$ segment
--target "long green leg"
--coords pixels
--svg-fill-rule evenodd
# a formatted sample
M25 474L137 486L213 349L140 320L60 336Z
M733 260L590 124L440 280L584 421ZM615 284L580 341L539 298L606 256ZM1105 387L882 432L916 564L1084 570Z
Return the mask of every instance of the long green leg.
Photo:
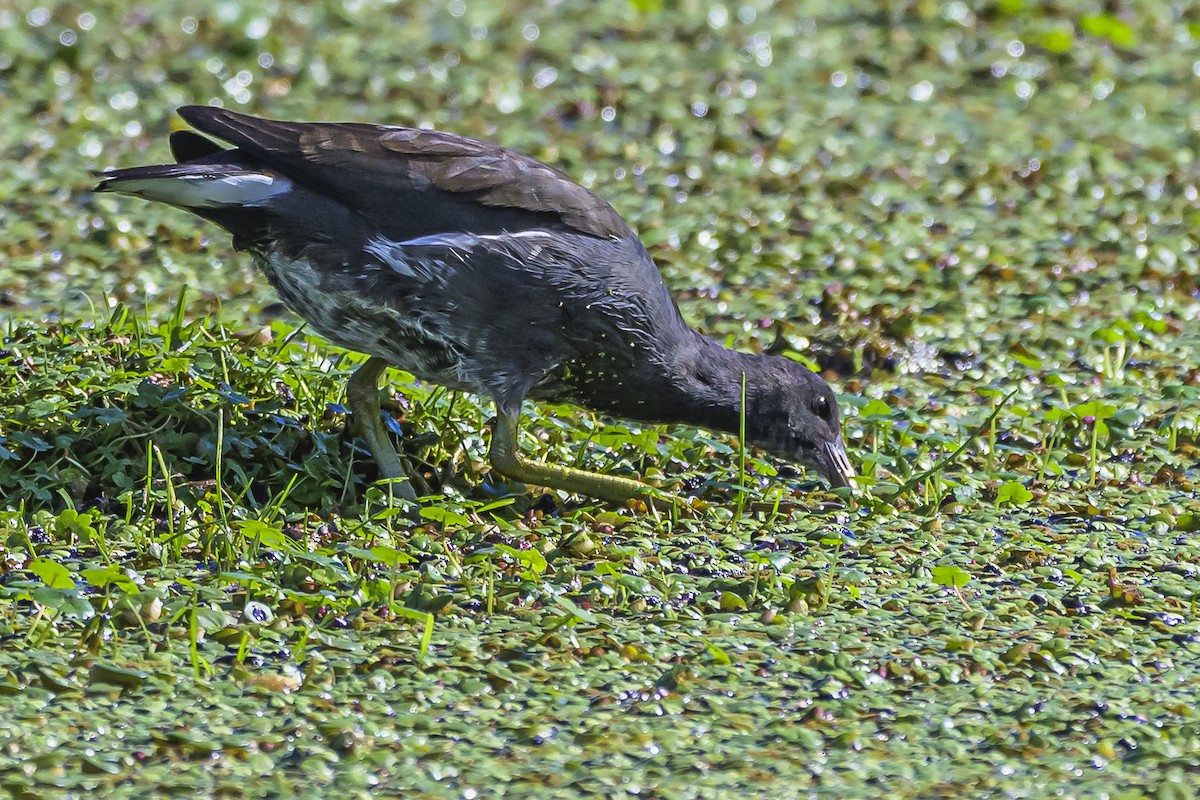
M381 409L379 401L379 379L389 365L383 358L371 357L353 373L347 384L347 402L360 435L364 438L370 451L378 464L382 478L394 480L394 488L398 495L407 500L416 501L416 493L387 434L381 418Z
M589 472L564 466L543 464L527 460L519 454L517 439L519 412L506 412L498 408L496 424L493 429L489 455L490 464L498 472L517 481L585 495L623 505L630 500L640 500L660 509L686 505L683 499L666 494L651 486L629 479Z

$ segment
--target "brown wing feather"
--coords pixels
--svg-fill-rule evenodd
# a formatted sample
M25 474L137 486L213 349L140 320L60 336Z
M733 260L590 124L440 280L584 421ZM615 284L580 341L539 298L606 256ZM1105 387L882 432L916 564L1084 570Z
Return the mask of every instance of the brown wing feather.
M187 106L178 109L181 116L196 129L230 144L303 183L335 197L352 208L363 210L378 201L380 190L414 196L431 188L485 207L528 212L538 220L555 217L568 227L599 238L619 239L632 235L627 225L608 203L556 170L532 158L492 144L439 131L353 123L299 123L262 119L215 107Z

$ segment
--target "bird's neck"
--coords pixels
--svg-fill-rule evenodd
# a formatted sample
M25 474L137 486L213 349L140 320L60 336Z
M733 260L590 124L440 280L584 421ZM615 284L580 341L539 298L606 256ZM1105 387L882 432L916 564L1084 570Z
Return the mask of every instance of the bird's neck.
M730 350L704 335L689 330L690 336L681 337L674 351L663 361L662 369L644 379L648 385L625 393L609 411L620 416L647 422L666 422L679 423L737 434L740 426L744 375L746 393L752 407L756 387L754 378L760 371L758 364L762 357Z

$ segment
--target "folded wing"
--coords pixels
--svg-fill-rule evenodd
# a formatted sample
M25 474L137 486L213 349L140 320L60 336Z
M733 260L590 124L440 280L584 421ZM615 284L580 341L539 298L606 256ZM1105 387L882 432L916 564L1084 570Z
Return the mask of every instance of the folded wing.
M556 170L532 158L498 146L443 132L400 127L350 123L299 123L262 119L210 106L184 106L178 113L197 130L227 143L300 184L363 215L395 241L463 230L481 234L559 226L602 239L621 239L633 234L614 209L602 199ZM185 139L188 152L202 152L202 148Z

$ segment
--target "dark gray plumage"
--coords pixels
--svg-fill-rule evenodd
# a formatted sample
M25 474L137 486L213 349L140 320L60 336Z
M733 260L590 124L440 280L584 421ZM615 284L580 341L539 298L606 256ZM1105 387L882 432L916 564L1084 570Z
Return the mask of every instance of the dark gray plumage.
M842 445L836 401L826 382L787 358L731 352L686 325L645 248L611 206L561 173L529 157L497 146L437 131L348 123L295 123L261 119L217 108L188 105L178 112L196 129L233 147L229 149L189 130L172 133L171 146L178 163L109 171L97 189L137 195L188 209L231 230L236 248L250 252L281 296L313 329L336 344L374 356L352 379L348 399L385 477L404 475L379 421L376 379L388 364L433 382L489 396L496 401L498 418L490 454L495 468L516 479L621 500L646 494L649 488L632 481L528 462L516 453L516 425L525 397L576 403L616 416L651 422L685 423L737 433L743 373L746 385L747 440L777 455L818 468L834 486L851 485L853 476Z

